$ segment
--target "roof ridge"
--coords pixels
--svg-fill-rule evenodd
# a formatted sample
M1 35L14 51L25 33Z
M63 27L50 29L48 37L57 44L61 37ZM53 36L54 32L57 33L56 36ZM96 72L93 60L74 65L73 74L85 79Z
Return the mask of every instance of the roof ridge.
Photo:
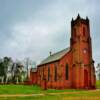
M55 55L56 54L66 50L66 49L70 49L68 48L70 47L63 49L50 55L51 56Z
M69 53L67 52L71 49L70 48L69 46L68 48L66 48L53 54L50 56L49 56L40 62L42 63L38 64L41 65L55 61L59 60L59 59L67 53Z

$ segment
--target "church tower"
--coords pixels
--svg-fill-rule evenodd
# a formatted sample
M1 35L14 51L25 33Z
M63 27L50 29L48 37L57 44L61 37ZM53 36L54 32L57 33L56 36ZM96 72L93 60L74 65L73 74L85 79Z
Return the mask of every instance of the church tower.
M90 31L89 20L87 16L86 19L81 18L79 14L78 15L77 17L74 21L72 17L71 26L71 33L70 46L72 53L72 87L75 88L95 88L95 75L94 62L92 58L92 47L91 40Z

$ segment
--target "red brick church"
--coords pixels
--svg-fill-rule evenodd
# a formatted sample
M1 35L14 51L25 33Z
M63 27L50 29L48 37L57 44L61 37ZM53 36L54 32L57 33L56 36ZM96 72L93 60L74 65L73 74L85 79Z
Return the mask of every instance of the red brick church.
M36 71L37 77L31 74L31 78L32 76L34 81L35 78L37 80L36 84L40 85L43 88L49 88L62 89L69 88L86 89L90 89L95 88L95 82L96 80L95 75L94 62L92 56L92 46L90 32L89 20L87 16L85 20L78 15L76 19L72 19L71 24L71 34L70 43L70 47L66 48L63 50L56 53L52 54L41 62L40 65L37 66L37 73Z

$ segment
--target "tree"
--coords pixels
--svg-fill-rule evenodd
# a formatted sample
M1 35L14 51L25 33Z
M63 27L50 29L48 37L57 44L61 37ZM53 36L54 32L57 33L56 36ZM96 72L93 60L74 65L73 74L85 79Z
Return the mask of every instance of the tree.
M23 82L25 78L25 74L24 67L22 64L18 63L16 63L15 78L15 80L18 85L19 82Z
M4 76L5 72L4 71L4 65L1 59L0 60L0 77L1 83L4 83Z
M4 65L3 62L0 62L0 76L3 76L5 73L4 69Z
M100 63L99 63L96 68L96 71L97 79L100 80Z
M12 58L8 57L3 57L5 58L0 59L0 80L3 84L4 81L5 83L12 82L16 81L18 83L19 82L23 82L25 80L26 76L25 77L26 74L24 65L21 63L22 62L17 60L16 62L13 62Z
M13 63L12 59L9 57L4 57L3 60L4 65L5 77L5 81L7 84L9 80L11 83L12 79L12 74L11 70Z
M12 62L12 59L9 57L5 57L2 59L0 59L0 74L2 82L4 82L4 77L7 83L8 80L8 76L12 73L10 73L10 69L12 65L11 66ZM9 72L9 73L8 74L8 72ZM11 78L11 77L10 76L10 78Z
M23 61L26 68L27 74L27 82L29 78L29 70L32 66L33 64L37 64L31 60L31 59L27 57L28 58L23 59L25 60Z

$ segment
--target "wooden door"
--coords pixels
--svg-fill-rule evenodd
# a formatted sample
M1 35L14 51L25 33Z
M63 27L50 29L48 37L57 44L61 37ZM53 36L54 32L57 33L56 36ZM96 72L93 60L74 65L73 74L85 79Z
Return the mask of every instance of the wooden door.
M88 88L88 71L86 70L84 70L84 87L87 88Z

